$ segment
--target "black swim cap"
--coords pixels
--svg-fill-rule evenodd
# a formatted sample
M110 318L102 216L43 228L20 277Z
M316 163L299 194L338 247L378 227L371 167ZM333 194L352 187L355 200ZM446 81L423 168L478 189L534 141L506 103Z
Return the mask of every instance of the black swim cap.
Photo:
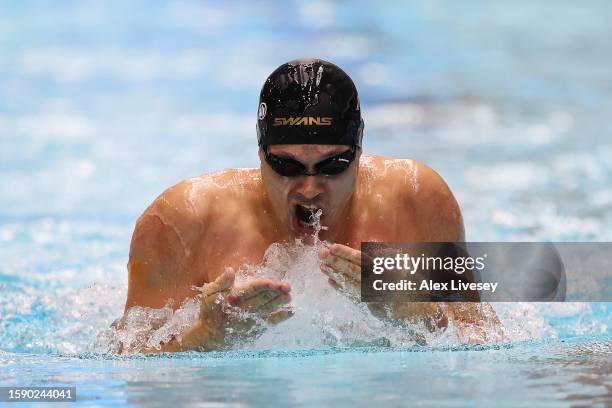
M318 59L302 59L289 62L280 66L268 77L261 90L257 124L258 142L260 146L276 144L320 144L361 146L363 127L357 90L351 78L342 70L332 63Z

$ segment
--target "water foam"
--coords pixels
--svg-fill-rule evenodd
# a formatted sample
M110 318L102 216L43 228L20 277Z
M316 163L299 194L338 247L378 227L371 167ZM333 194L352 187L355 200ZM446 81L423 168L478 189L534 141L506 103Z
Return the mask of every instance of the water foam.
M409 346L416 345L443 346L461 343L469 339L490 343L555 337L555 332L545 321L535 306L527 304L498 304L494 307L502 323L502 336L478 336L476 331L461 334L452 323L444 330L431 333L424 324L410 323L395 323L375 317L365 303L361 303L358 298L358 289L352 293L336 289L329 283L328 278L321 270L318 252L330 244L318 238L320 230L324 228L320 223L321 209L314 216L315 233L306 240L298 239L291 243L283 242L272 244L266 251L263 262L257 265L245 265L236 273L236 284L243 284L255 278L267 278L288 282L291 286L293 317L273 327L259 319L256 338L236 345L236 349L279 349L366 346ZM158 347L176 335L180 340L181 333L199 317L200 299L188 299L175 311L171 302L160 309L133 307L110 328L99 333L91 347L95 352L130 353L138 351L141 346ZM481 308L488 319L493 312L491 308ZM238 317L246 319L254 317L242 312ZM485 330L495 332L494 326L485 326Z

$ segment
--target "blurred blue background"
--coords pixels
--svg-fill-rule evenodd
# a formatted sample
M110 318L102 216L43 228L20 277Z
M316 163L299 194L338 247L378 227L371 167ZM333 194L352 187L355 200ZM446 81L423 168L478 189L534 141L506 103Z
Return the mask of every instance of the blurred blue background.
M230 167L258 166L254 125L259 90L266 76L279 64L299 56L316 56L336 62L354 77L361 94L366 124L365 149L372 153L419 159L439 170L463 200L471 239L500 237L478 221L498 209L512 213L486 219L489 224L524 212L535 199L550 217L599 217L597 205L611 206L610 166L599 161L610 157L612 75L608 72L612 58L612 6L606 1L573 2L569 1L441 1L383 2L347 1L221 2L187 1L165 2L147 1L0 1L0 183L2 221L36 217L132 220L166 187L186 177ZM584 226L567 237L601 239L609 232ZM473 203L472 194L487 203Z

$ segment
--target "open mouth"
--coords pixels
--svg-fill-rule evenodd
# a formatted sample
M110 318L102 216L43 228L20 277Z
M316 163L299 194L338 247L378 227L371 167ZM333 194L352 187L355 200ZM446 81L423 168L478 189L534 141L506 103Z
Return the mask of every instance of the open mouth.
M292 227L295 233L303 236L308 235L312 235L319 232L321 230L327 230L327 227L321 225L324 219L323 209L313 205L309 205L295 204L294 209L293 216L291 217Z
M313 226L316 222L317 218L317 214L320 209L315 206L306 206L298 204L295 207L295 214L300 223L304 224L306 226Z

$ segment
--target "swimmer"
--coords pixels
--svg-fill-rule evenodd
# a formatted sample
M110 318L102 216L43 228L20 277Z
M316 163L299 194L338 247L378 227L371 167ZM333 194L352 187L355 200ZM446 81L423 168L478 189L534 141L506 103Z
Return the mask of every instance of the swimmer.
M161 308L171 299L175 309L186 299L202 296L200 316L185 332L157 348L141 347L143 352L225 349L258 333L257 326L262 321L277 324L291 317L291 288L287 282L257 278L240 285L234 285L235 271L244 265L261 263L266 249L275 242L293 242L297 238L308 242L315 233L315 214L320 213L319 239L332 243L319 253L322 270L328 275L330 284L340 289L337 296L346 296L348 285L359 292L360 242L365 241L419 242L455 242L464 240L464 226L459 206L444 180L428 166L415 160L397 159L362 154L363 123L357 90L351 78L336 65L319 59L302 59L281 65L266 80L261 91L256 125L261 166L253 169L232 169L185 180L163 192L144 212L137 221L131 243L128 265L129 276L126 311L135 306ZM424 321L432 331L444 327L452 320L459 331L482 334L476 341L487 341L485 327L498 324L494 313L486 313L475 303L415 303L396 303L384 312L381 305L372 305L371 311L397 320ZM239 318L228 310L249 312L251 319Z

